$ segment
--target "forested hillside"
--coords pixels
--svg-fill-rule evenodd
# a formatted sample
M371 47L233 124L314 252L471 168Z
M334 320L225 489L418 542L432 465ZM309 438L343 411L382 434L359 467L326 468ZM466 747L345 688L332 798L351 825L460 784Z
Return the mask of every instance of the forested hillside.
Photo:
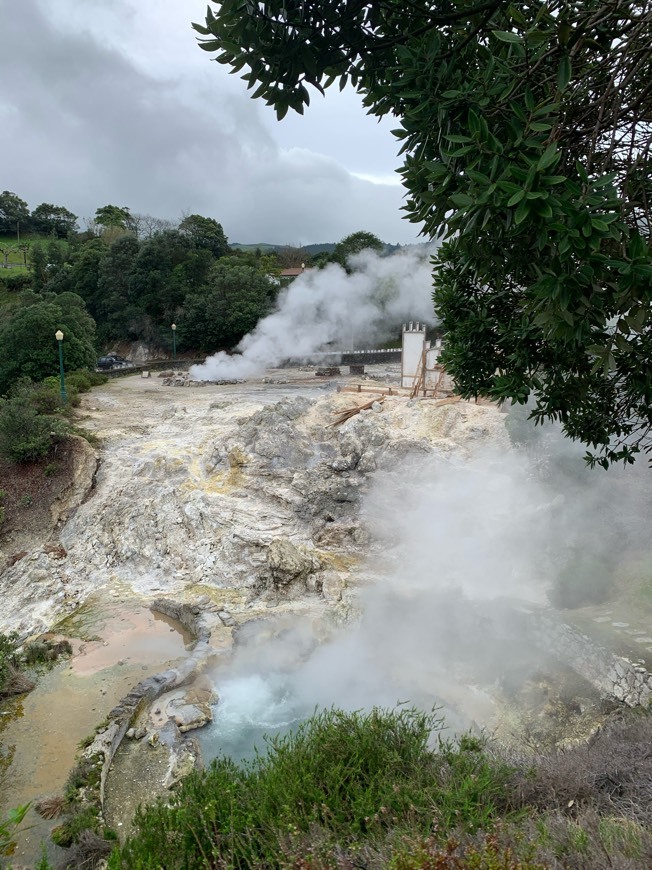
M368 247L385 254L392 249L370 233L357 232L332 245L317 246L323 249L313 258L308 247L231 246L220 223L212 218L191 213L177 223L131 212L129 208L112 205L100 206L82 232L77 217L65 207L44 203L30 211L26 201L6 190L0 196L0 338L6 351L0 365L0 395L5 393L20 372L36 380L57 373L54 333L59 328L65 333L66 366L90 366L101 349L119 341L142 341L164 353L172 348L172 324L176 323L176 348L181 351L209 352L231 348L269 312L283 283L280 279L283 269L304 265L322 267L333 261L347 268L348 256Z

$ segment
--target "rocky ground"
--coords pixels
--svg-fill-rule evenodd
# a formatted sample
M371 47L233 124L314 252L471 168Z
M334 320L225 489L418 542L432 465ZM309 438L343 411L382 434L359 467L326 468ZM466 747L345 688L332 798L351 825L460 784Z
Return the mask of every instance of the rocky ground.
M99 437L98 468L87 450L79 467L85 470L70 494L65 511L53 516L50 536L39 526L29 545L21 538L22 556L16 560L10 541L0 582L0 627L25 634L46 629L101 588L140 599L166 595L189 601L204 595L234 614L277 608L318 607L346 611L350 587L357 582L355 567L365 550L368 536L359 516L360 499L371 479L407 455L423 453L466 454L482 443L505 441L502 413L494 407L388 397L339 426L332 426L340 411L366 403L374 396L335 392L336 382L347 384L345 377L323 383L311 372L283 369L258 382L191 389L164 385L165 378L133 376L114 380L85 396L79 412L80 424ZM384 380L396 382L397 371L383 372ZM68 519L72 498L82 502Z

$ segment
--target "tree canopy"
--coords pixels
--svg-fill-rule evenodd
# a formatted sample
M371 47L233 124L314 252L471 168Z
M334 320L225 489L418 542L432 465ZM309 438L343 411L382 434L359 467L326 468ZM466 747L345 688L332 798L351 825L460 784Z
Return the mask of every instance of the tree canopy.
M67 370L90 367L94 365L96 356L94 347L95 323L86 310L83 300L75 294L67 292L57 295L49 294L45 297L30 293L23 294L22 304L0 323L0 340L3 350L0 366L0 395L4 394L20 377L27 377L37 381L59 372L58 348L54 333L61 329L64 334L63 346L64 362Z
M209 250L214 257L219 258L229 253L229 246L227 238L220 223L213 219L195 214L184 217L179 226L179 232L190 237L195 247Z
M378 237L371 233L366 231L359 231L349 235L337 243L329 261L338 263L348 270L350 269L348 262L349 258L365 250L372 250L378 253L382 253L384 249L384 244Z
M29 209L27 203L16 194L6 190L0 193L0 233L12 234L16 232L18 226L29 223Z
M115 228L135 231L136 225L128 207L120 207L110 204L97 209L95 215L95 222L99 225L105 228Z
M39 233L48 235L52 234L60 238L64 238L70 233L75 231L77 224L77 216L63 206L58 206L48 203L41 203L32 211L30 223L31 229Z
M435 258L435 308L447 333L445 361L462 395L533 403L533 420L559 419L568 435L590 445L589 460L606 465L652 449L652 262L650 251L652 114L652 6L647 2L596 0L534 0L530 5L478 0L351 3L344 0L263 0L255 5L223 0L196 29L204 36L200 46L244 77L254 94L274 106L280 119L291 108L301 113L310 102L310 86L320 92L335 82L356 86L370 114L398 117L408 216L430 236L446 239Z

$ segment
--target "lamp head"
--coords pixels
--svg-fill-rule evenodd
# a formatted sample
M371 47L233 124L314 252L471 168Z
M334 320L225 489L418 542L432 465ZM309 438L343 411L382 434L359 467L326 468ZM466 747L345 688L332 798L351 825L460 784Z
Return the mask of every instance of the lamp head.
M174 322L171 326L172 330L175 331L177 327L175 323Z
M55 337L58 342L60 342L63 340L64 336L63 332L61 330L57 330L56 334L55 332Z

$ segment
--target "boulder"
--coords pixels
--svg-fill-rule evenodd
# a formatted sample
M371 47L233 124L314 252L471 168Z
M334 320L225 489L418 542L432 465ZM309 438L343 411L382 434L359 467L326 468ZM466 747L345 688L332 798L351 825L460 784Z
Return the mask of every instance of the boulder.
M309 575L321 567L321 563L317 557L305 549L298 547L286 538L280 538L273 541L268 550L268 568L275 587L284 587L296 581L300 581L304 583Z

